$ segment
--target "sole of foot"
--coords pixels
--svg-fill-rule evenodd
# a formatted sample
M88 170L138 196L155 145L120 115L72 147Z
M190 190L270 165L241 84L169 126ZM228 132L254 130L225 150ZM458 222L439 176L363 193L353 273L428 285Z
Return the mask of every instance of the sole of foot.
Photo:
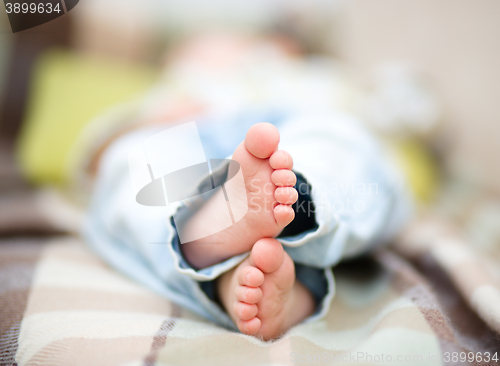
M233 270L222 275L218 281L218 289L219 297L226 310L242 333L256 336L266 341L277 338L292 326L299 323L314 312L315 305L314 300L310 292L299 282L295 280L295 274L294 263L278 241L274 239L267 238L257 241L253 247L249 257Z
M197 268L203 268L220 262L233 256L249 251L258 239L265 237L275 237L294 219L295 214L291 206L298 198L298 194L294 187L296 181L296 177L293 171L293 161L291 155L285 151L278 150L280 136L276 127L268 123L258 123L250 128L245 139L236 149L232 158L240 164L244 182L244 191L239 187L233 187L231 181L225 183L225 188L232 200L230 203L232 207L244 207L246 213L243 218L226 229L202 239L183 244L181 248L185 257L190 264ZM208 214L222 210L227 210L225 200L214 199L208 201L188 223L187 230L195 230L200 227L208 227L217 223L209 220L218 220L218 215ZM221 201L223 206L217 207Z

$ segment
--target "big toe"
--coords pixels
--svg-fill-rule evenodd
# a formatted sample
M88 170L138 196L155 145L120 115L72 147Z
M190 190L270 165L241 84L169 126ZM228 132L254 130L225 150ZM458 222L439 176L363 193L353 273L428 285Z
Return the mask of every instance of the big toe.
M270 273L276 271L282 264L284 260L285 254L284 250L281 244L276 239L268 238L264 238L257 241L254 245L251 252L250 259L250 263L265 273Z
M238 327L241 332L248 335L254 335L260 330L261 326L261 320L256 317L253 318L245 321L245 320L238 319L237 324Z
M263 159L269 158L277 148L280 138L279 132L275 126L269 123L259 123L252 126L247 132L244 143L246 148L250 153L258 158Z

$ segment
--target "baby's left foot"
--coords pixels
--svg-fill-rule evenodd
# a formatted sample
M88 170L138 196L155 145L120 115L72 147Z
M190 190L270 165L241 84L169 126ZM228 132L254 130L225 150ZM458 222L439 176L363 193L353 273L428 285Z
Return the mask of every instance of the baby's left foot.
M221 276L218 281L218 291L219 297L227 312L235 322L241 332L268 340L276 338L292 326L300 322L313 313L315 305L311 293L299 282L295 281L295 274L293 261L276 239L265 238L260 240L253 246L250 256L237 267Z

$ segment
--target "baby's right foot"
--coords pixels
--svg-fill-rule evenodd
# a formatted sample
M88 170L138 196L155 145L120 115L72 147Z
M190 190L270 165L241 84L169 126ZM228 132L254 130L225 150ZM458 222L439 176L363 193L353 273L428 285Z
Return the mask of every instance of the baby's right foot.
M218 292L220 300L228 313L242 332L249 335L254 335L267 340L273 339L279 336L292 326L300 322L313 313L315 304L311 293L299 282L295 281L294 263L277 240L268 238L259 240L253 247L250 256L237 267L221 276L218 280Z
M276 127L268 123L260 123L251 127L247 133L245 140L236 148L232 158L240 164L245 184L245 192L239 191L237 187L231 187L231 181L225 184L226 188L233 198L231 202L232 207L249 207L246 215L230 227L211 236L181 245L183 254L189 263L197 268L203 268L220 262L233 256L249 251L257 240L266 237L276 237L293 219L295 214L291 206L298 199L298 193L293 187L296 182L296 177L292 170L293 162L291 157L286 151L277 151L280 137ZM195 215L188 224L194 231L198 227L212 225L207 220L207 212L217 212L217 210L228 210L224 207L211 207L221 201L209 200L200 210L199 215Z

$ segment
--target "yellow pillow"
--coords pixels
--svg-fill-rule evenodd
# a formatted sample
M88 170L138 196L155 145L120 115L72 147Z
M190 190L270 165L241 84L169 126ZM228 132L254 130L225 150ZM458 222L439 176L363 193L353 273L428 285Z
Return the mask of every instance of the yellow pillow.
M157 75L154 69L142 66L124 64L119 62L86 57L65 51L50 51L42 56L37 62L33 76L26 116L19 138L17 151L22 171L30 181L39 184L44 183L63 184L68 182L70 171L68 167L69 152L86 124L108 108L116 104L134 100L146 91L154 82Z
M436 161L425 145L418 140L409 138L392 143L393 148L397 159L408 181L417 201L424 203L429 202L434 196L439 186L440 179L439 168Z

